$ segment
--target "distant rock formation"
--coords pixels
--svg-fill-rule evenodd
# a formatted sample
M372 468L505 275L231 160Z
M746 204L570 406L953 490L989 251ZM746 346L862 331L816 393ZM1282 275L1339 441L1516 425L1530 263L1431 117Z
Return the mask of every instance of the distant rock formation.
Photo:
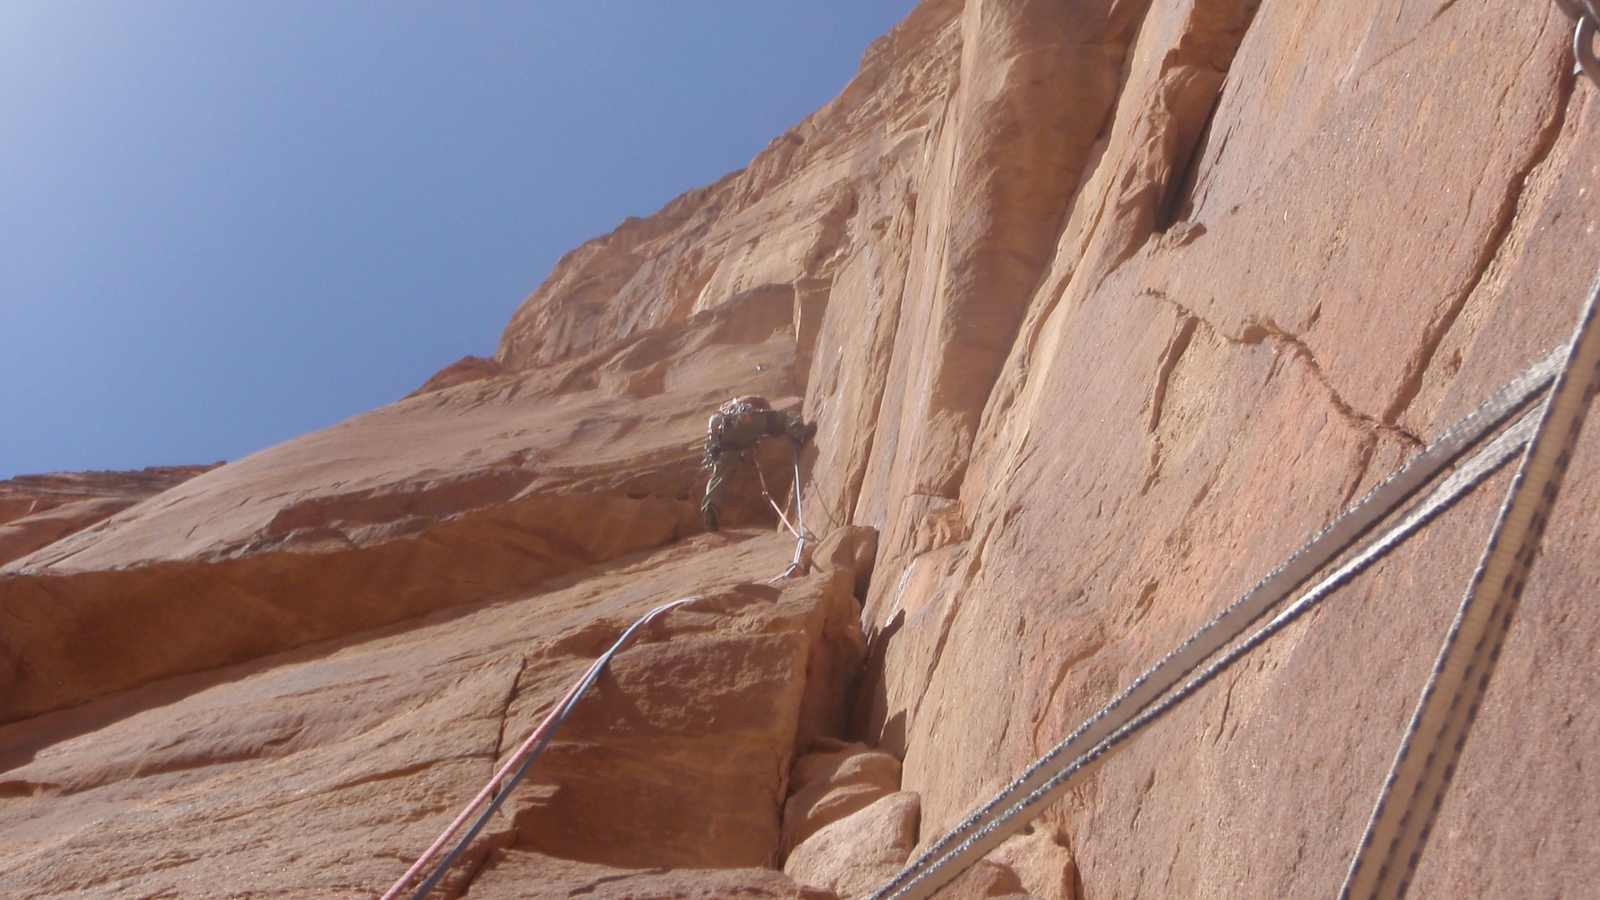
M221 465L152 467L133 471L107 471L24 475L0 482L0 566L104 520L148 498Z
M434 374L417 390L407 397L415 396L470 382L493 377L503 373L504 368L494 359L469 355Z

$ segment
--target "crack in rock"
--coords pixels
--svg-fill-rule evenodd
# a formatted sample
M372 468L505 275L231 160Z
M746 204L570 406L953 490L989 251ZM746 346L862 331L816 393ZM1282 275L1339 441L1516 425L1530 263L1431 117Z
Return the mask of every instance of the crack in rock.
M1311 375L1325 389L1330 404L1337 413L1358 431L1395 438L1412 449L1421 449L1425 443L1408 429L1355 409L1336 389L1308 345L1296 335L1285 330L1269 317L1250 317L1237 335L1231 335L1159 289L1144 289L1141 294L1158 300L1174 308L1180 316L1194 318L1211 333L1228 343L1246 346L1256 346L1269 341L1304 364Z
M1575 79L1569 74L1558 83L1548 119L1535 135L1526 158L1506 182L1503 194L1486 237L1473 262L1465 283L1445 307L1426 327L1417 353L1408 361L1401 384L1394 398L1382 414L1383 423L1394 424L1410 407L1422 390L1425 377L1446 337L1499 259L1521 212L1520 207L1530 177L1545 161L1553 151L1565 122L1568 103L1575 86Z

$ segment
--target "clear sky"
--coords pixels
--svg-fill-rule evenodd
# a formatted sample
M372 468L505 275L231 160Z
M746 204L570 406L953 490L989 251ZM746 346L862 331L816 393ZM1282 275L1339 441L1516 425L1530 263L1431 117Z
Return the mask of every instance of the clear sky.
M438 369L469 353L489 356L513 310L567 249L746 164L769 141L838 93L854 73L865 46L910 11L912 0L527 0L517 3L146 0L0 1L0 478L28 472L126 468L232 459L404 396Z

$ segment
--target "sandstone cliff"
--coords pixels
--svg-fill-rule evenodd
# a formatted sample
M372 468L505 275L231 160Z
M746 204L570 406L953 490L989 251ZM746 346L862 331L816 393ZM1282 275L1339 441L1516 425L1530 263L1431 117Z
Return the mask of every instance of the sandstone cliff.
M0 877L37 895L375 896L576 674L635 613L678 595L708 597L628 654L449 887L468 896L851 896L862 892L1019 770L1451 421L1568 333L1600 247L1600 90L1571 74L1570 23L1554 6L1505 0L1307 4L1212 0L928 0L870 49L849 88L734 174L571 252L510 321L494 359L463 359L408 399L198 477L0 569ZM1330 893L1340 881L1413 702L1490 526L1503 476L1115 758L948 895L1294 897ZM1588 435L1413 891L1415 896L1573 895L1600 881L1600 794L1583 770L1600 725L1586 705L1596 674L1600 436ZM766 586L792 549L749 473L735 491L731 533L699 534L697 445L707 411L732 393L762 393L821 426L799 459L805 521L825 542L812 574ZM770 447L759 461L787 500L788 451Z
M170 466L123 472L108 471L21 476L0 482L0 566L102 521L125 509L207 471L216 466Z

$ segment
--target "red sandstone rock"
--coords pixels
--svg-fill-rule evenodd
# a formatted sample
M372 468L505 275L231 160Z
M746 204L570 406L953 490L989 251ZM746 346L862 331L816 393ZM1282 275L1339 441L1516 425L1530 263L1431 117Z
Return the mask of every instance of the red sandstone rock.
M783 871L798 882L826 889L845 897L864 896L893 875L905 861L916 842L920 804L915 793L897 792L882 797L875 802L818 830L790 852Z
M1004 842L987 856L987 860L1005 867L1014 873L1029 895L1044 900L1080 900L1077 888L1078 872L1064 837L1048 828L1033 828L1030 832L1016 835Z
M221 463L212 465L186 466L160 466L128 471L93 471L19 476L0 482L0 525L73 501L102 498L142 499L154 495L216 467Z
M988 859L979 861L955 880L941 890L939 896L945 900L1034 900L1033 896L1025 892L1021 880L1012 869Z
M475 382L412 398L216 469L109 521L93 532L69 538L0 569L0 609L26 610L0 634L0 722L66 705L158 678L227 664L538 584L549 577L674 541L699 530L700 452L707 414L739 383L781 402L794 384L790 307L758 300L704 314L671 333L645 335L572 363L507 379ZM666 374L664 392L645 401L609 394L592 378L595 365L644 344ZM731 527L775 521L749 468L731 486L725 520ZM792 456L783 441L772 441L761 461L776 480Z
M502 755L633 618L692 581L706 599L669 615L617 658L480 840L455 880L485 873L485 896L567 896L544 890L538 853L597 864L588 868L557 861L557 874L636 878L620 869L761 866L778 853L780 800L795 744L807 693L838 690L810 668L813 650L830 624L824 574L772 587L735 582L764 578L787 563L788 542L767 536L739 541L703 538L587 576L567 588L458 611L400 629L364 633L237 667L173 679L0 729L0 870L17 896L45 897L139 893L366 896L387 886L477 789ZM684 895L690 876L650 882L649 896L705 896L749 884L773 897L807 896L771 874L727 873Z
M0 482L0 566L27 555L69 535L103 521L123 510L207 471L216 466L175 466L120 472L89 472L23 476Z
M492 378L504 373L504 369L496 360L487 358L468 355L436 373L408 397L412 397L475 381Z
M819 565L830 568L848 568L855 573L857 580L855 587L857 597L865 601L877 553L878 535L876 529L862 526L850 526L832 531L813 551L813 560Z
M56 541L106 519L137 503L137 499L116 497L75 500L52 506L43 511L20 517L0 526L0 564L27 555Z
M769 145L746 169L674 200L649 219L630 218L614 231L565 254L547 280L519 308L502 336L496 360L515 371L568 358L644 330L679 323L693 313L737 302L754 292L783 297L804 310L836 266L883 213L875 196L884 193L884 175L899 183L895 170L914 165L922 133L939 115L957 56L959 37L951 16L960 6L955 0L937 0L920 5L908 18L867 50L859 74L839 97ZM796 317L798 335L816 334L816 313Z
M554 898L582 897L597 900L722 900L733 897L755 900L837 900L832 893L796 884L779 872L763 869L735 869L621 870L512 850L494 867L476 878L467 897L477 900L547 897Z
M1600 249L1597 90L1570 77L1570 23L1549 4L1261 4L1240 0L1017 2L930 0L872 48L846 92L730 176L570 253L509 322L494 361L440 376L497 374L421 395L218 470L13 565L0 584L0 721L106 698L11 726L31 734L0 770L0 816L32 810L1 832L0 876L62 892L162 885L159 867L228 879L228 866L276 871L263 848L315 822L320 842L294 843L319 880L292 891L364 890L427 830L410 813L439 815L498 747L493 697L553 694L557 676L534 665L537 691L493 666L405 670L409 688L289 689L320 653L280 665L265 655L387 624L392 640L450 643L407 618L496 596L513 598L634 551L672 544L659 593L698 589L730 550L695 533L696 449L707 409L734 393L760 392L820 425L800 459L806 515L819 573L788 589L829 610L808 657L841 661L818 683L843 684L855 632L836 625L860 592L873 641L854 710L860 738L903 760L903 788L921 797L920 843L952 824L1476 401L1566 335ZM1035 827L946 893L1118 896L1294 896L1326 894L1338 883L1497 503L1488 494L1465 502L1342 595L1098 768ZM1415 885L1417 896L1576 895L1600 880L1600 789L1584 769L1600 733L1586 699L1600 691L1593 555L1600 445L1591 426ZM529 819L539 804L600 817L561 791L530 795L495 840L514 841L474 882L510 897L543 865L570 888L684 895L675 873L596 872L549 856L638 861L640 833L595 818L565 835ZM207 716L141 683L253 659L286 686L243 697L218 684ZM147 824L132 802L259 767L268 756L276 786L237 802L211 789L163 798ZM703 708L660 705L628 723L672 734L700 776L708 749L674 721L706 725ZM559 757L572 771L614 752L641 786L664 776L600 738ZM189 861L178 839L238 821L227 852ZM845 712L800 696L794 736L825 733ZM840 854L825 877L864 884L891 863ZM705 800L766 842L778 826L720 797ZM144 704L121 735L73 717ZM748 524L772 522L749 474L736 503ZM715 886L781 896L795 887L769 875ZM687 671L696 655L655 645L652 665ZM749 865L756 842L730 838L728 865ZM762 782L764 811L785 797L782 773ZM449 757L448 732L480 748L467 760ZM567 626L525 620L525 644ZM786 540L763 542L766 563L786 565ZM265 695L293 697L293 713L251 705ZM380 727L398 715L422 751ZM669 841L670 865L705 865ZM793 689L766 677L763 690L791 702ZM319 764L288 763L303 741ZM845 535L874 528L872 551Z
M950 824L1266 571L1363 488L1567 331L1589 272L1570 252L1597 249L1592 193L1597 161L1581 129L1594 126L1594 92L1566 79L1565 24L1551 11L1501 3L1389 17L1371 3L1315 8L1215 2L1154 5L1127 38L1127 78L1105 120L1103 149L1060 214L1064 227L992 393L953 509L969 526L918 544L919 523L952 507L917 494L918 449L880 420L869 471L886 473L838 503L885 524L869 613L886 642L879 683L869 689L871 736L905 751L904 787L923 794L925 831ZM1449 613L1477 558L1493 500L1468 502L1328 608L1105 765L1047 819L1081 837L1074 848L1087 893L1288 896L1326 892L1340 880ZM1565 618L1569 635L1600 633L1573 601L1594 591L1596 574L1584 563L1597 455L1589 440L1542 560L1524 626L1491 692L1498 713L1480 721L1434 842L1419 873L1418 894L1562 892L1600 877L1595 859L1576 850L1600 828L1581 767L1583 675L1557 691L1535 671L1573 672L1591 639L1570 643L1553 624ZM914 402L928 375L907 358L879 408ZM1548 809L1560 809L1560 839L1545 841ZM1546 813L1524 787L1538 771Z
M789 852L820 829L853 813L898 790L900 782L900 762L891 755L873 751L861 744L826 743L795 761L790 781L791 793L785 804L783 846Z

